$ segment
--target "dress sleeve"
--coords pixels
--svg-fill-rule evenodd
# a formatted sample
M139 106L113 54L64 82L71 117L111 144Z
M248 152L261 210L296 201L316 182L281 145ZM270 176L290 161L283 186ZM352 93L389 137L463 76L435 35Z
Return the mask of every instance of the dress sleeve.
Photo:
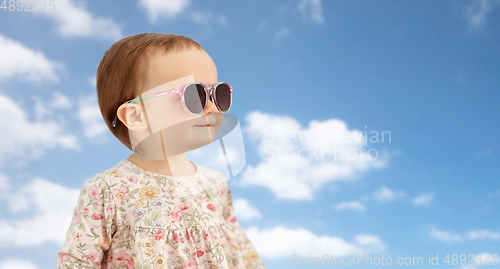
M236 238L230 238L229 240L234 243L238 246L242 254L244 260L242 261L245 268L260 269L268 269L264 263L257 252L255 247L252 242L248 238L246 233L236 218L235 213L231 191L228 187L227 180L223 186L224 196L224 205L223 216Z
M56 261L56 269L69 268L82 268L89 269L102 268L101 263L107 263L107 251L110 247L112 236L116 229L115 220L116 222L115 213L116 214L114 198L108 184L104 179L102 175L96 175L85 184L82 189L76 206L74 211L72 220L63 245L57 254Z

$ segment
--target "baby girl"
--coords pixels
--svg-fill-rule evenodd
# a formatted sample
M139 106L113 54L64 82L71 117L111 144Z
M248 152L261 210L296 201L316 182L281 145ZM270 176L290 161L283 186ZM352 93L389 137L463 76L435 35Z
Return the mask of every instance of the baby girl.
M123 38L111 46L103 56L97 69L97 89L99 106L105 122L115 137L134 153L114 166L93 176L82 188L64 244L57 254L56 268L135 268L139 269L170 268L267 268L235 217L231 194L224 174L186 159L186 152L209 144L221 129L224 113L229 110L232 100L232 86L226 82L218 82L216 66L205 50L193 39L179 35L158 33L140 33Z

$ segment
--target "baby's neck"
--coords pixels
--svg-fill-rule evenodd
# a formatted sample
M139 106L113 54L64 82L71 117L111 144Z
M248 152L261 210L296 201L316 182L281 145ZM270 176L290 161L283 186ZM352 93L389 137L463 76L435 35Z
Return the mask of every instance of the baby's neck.
M185 156L178 156L168 157L168 159L163 161L151 160L146 160L139 158L132 154L126 159L143 169L155 173L163 175L172 176L185 176L193 174L196 172L196 168L191 161L186 160Z

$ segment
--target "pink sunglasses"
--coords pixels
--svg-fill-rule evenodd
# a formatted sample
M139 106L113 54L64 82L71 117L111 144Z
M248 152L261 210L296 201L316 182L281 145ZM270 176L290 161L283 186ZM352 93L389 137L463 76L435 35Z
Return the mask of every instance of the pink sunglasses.
M231 106L232 100L232 86L226 82L220 82L216 84L205 85L199 82L193 82L188 84L172 89L159 92L153 95L143 97L130 100L126 102L122 103L122 105L126 103L134 103L146 99L163 96L174 93L178 93L181 97L183 106L185 111L193 115L199 115L204 112L207 106L209 98L216 106L219 112L224 113L228 112ZM112 122L112 127L115 127L117 122L117 114L115 114L115 118Z

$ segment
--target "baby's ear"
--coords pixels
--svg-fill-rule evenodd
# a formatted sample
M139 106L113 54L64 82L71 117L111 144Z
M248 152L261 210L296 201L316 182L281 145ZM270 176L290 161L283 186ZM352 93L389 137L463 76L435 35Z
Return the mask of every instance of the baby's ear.
M143 131L147 130L147 124L143 110L141 105L135 103L133 104L125 104L119 108L119 113L124 122L124 125L129 129L135 131Z

